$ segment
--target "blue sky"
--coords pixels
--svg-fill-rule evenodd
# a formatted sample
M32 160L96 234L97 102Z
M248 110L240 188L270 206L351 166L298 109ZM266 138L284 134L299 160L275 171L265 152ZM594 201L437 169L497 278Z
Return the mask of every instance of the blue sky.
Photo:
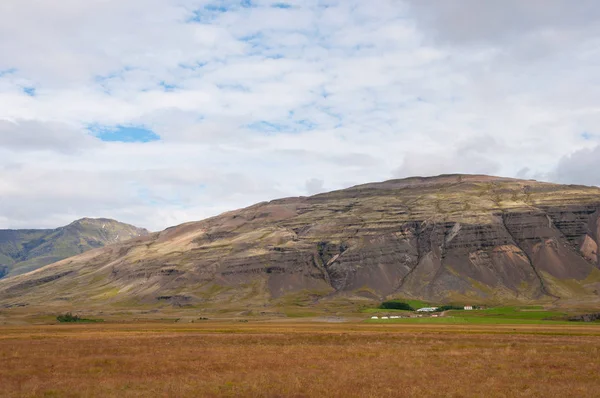
M143 126L129 126L125 125L109 126L101 126L95 125L88 128L91 134L103 141L110 142L145 143L160 140L160 136L159 136L151 130Z
M12 0L9 7L0 7L0 189L3 200L0 227L54 227L83 216L116 218L155 230L283 196L307 195L362 183L410 176L460 172L493 174L571 183L600 184L599 112L600 10L592 0L584 0L576 7L566 0L485 2L474 0L380 0L369 2L349 0L231 1L177 0L91 0L87 2Z

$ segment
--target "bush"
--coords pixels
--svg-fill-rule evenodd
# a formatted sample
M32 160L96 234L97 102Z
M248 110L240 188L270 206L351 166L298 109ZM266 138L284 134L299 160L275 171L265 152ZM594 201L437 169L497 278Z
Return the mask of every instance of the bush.
M386 301L381 303L380 308L383 309L392 309L399 310L414 311L414 307L413 309L409 304L403 302L393 301Z
M56 318L58 322L65 323L87 322L101 322L104 320L90 319L82 318L77 315L74 315L70 312L67 313L58 315Z
M69 312L69 313L59 315L55 318L60 322L64 323L73 322L77 322L81 320L81 318L80 317L76 315L71 315L73 314Z

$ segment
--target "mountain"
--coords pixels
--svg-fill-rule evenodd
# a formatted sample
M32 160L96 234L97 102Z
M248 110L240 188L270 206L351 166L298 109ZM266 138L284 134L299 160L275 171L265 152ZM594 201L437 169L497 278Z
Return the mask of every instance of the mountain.
M33 230L0 230L0 278L25 273L55 262L84 252L90 249L102 247L106 245L121 242L135 237L147 235L149 231L109 219L97 219L85 218L76 221L66 226L55 229Z
M368 184L308 197L287 198L258 204L201 221L184 224L118 244L90 251L29 273L0 281L0 303L7 305L34 305L39 303L78 306L190 305L205 308L236 309L288 304L320 303L341 298L357 300L403 297L442 303L489 303L598 302L600 289L598 246L600 235L600 188L557 184L477 175L445 175L425 178L419 177Z

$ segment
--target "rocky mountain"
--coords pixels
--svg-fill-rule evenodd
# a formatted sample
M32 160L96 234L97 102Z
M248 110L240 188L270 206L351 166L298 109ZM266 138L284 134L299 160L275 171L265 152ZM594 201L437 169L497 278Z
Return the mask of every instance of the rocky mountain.
M58 261L84 252L91 249L102 247L106 245L121 242L132 238L147 235L149 231L109 219L95 219L85 218L76 221L66 226L55 229L33 230L0 230L0 277L12 276L28 272Z
M598 302L600 287L598 247L600 236L600 188L557 184L475 175L446 175L429 178L412 178L368 184L314 196L273 200L197 222L192 222L60 261L31 273L0 281L0 300L4 305L46 303L68 303L73 306L110 305L126 306L168 304L244 308L279 303L316 302L343 297L354 300L404 297L451 303L545 302L577 300Z

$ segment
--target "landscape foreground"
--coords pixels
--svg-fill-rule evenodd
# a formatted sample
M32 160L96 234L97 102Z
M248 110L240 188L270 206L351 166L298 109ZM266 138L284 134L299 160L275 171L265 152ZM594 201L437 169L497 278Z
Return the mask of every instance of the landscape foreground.
M489 397L600 397L600 324L477 325L419 324L377 324L361 322L332 323L308 321L227 321L223 320L184 324L174 323L96 323L88 324L0 326L0 395L8 397L89 396L237 396L298 397L472 396Z

